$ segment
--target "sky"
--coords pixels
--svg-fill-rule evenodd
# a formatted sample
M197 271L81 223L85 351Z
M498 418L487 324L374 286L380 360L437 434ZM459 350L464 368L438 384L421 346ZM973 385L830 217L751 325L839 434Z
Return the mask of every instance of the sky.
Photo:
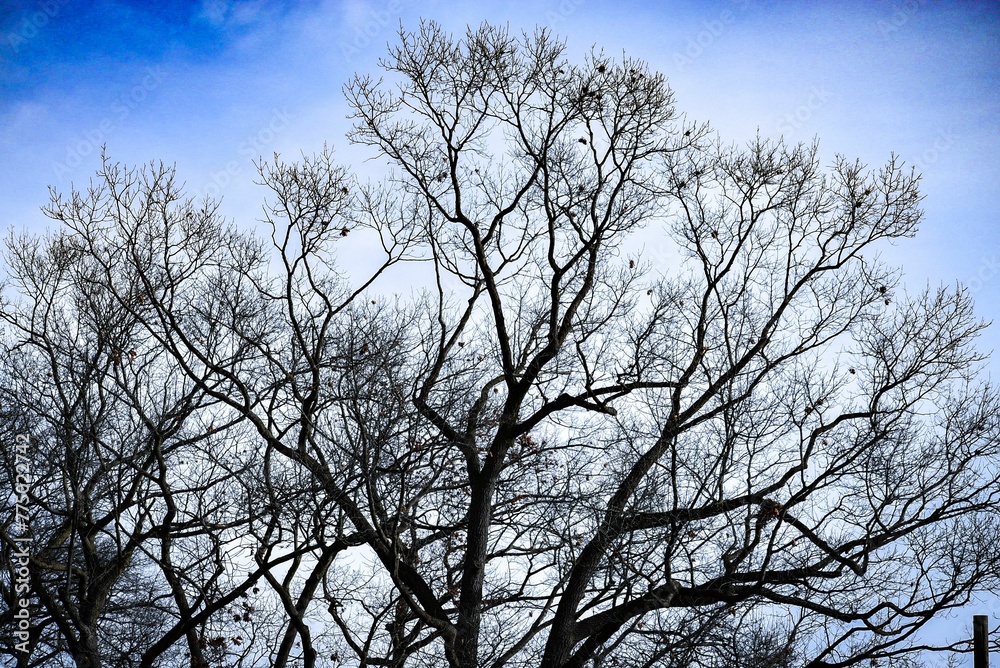
M39 210L48 200L48 188L84 187L99 165L102 145L112 160L135 165L160 160L175 165L190 195L222 197L224 213L243 225L254 225L266 192L254 183L253 160L277 151L290 160L332 146L341 161L357 165L370 155L350 146L343 136L351 128L341 88L355 72L374 72L401 25L412 30L421 18L433 19L457 34L484 21L507 24L516 32L546 25L567 40L570 54L579 59L593 46L643 59L668 77L679 110L693 120L708 121L726 142L744 143L757 133L794 142L818 139L825 162L840 154L878 168L894 153L922 172L925 218L918 237L886 250L885 258L902 267L910 289L963 282L973 293L981 319L998 321L983 337L982 347L1000 351L1000 52L1000 8L994 2L913 0L802 2L756 0L660 1L536 0L532 2L371 0L324 1L172 0L152 3L123 0L8 0L0 5L0 227L43 231L51 225ZM1000 377L1000 358L990 363L991 376ZM979 610L1000 616L995 602Z
M568 40L570 54L580 58L591 46L644 59L667 76L681 112L712 125L726 141L745 142L757 133L796 142L819 138L825 161L839 153L879 167L893 152L922 171L926 218L918 238L888 251L885 257L902 266L913 289L960 280L973 291L983 319L1000 320L1000 228L995 212L1000 193L1000 90L998 83L1000 9L990 2L870 1L809 3L756 0L605 2L594 0L536 0L532 2L461 2L386 0L332 2L228 0L170 0L154 3L117 0L7 0L0 10L0 228L44 229L39 207L48 201L48 188L84 187L97 168L102 144L112 160L135 164L161 160L176 165L190 195L222 197L224 211L243 224L255 223L265 192L254 184L253 159L278 151L288 159L331 145L341 161L360 166L367 157L343 138L350 125L341 89L354 72L373 72L400 25L413 29L421 17L436 20L457 33L484 20L509 24L514 32L546 25ZM983 345L1000 349L1000 333L989 331Z

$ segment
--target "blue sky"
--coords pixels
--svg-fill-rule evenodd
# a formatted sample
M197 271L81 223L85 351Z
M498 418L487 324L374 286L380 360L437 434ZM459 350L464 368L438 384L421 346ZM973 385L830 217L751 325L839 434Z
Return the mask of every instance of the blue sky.
M337 2L214 0L145 3L114 0L14 0L0 10L0 190L0 227L43 226L38 207L47 201L47 187L85 183L98 164L98 147L106 142L111 158L131 163L161 159L177 165L192 194L222 195L228 213L252 224L264 193L254 185L251 159L277 150L288 156L315 151L328 141L350 163L363 160L342 138L349 125L340 88L355 71L372 71L400 23L412 28L419 17L432 18L457 31L483 20L509 23L514 30L548 24L569 40L570 52L581 55L593 44L646 59L670 78L680 111L712 123L726 141L745 141L757 131L799 142L818 136L825 156L842 153L878 166L894 151L923 171L927 218L919 238L898 250L912 284L964 281L975 289L983 318L1000 317L1000 229L995 212L1000 193L1000 91L998 81L1000 12L988 2L899 1L804 3L746 0L637 3L564 0L501 3L382 0Z
M826 159L838 153L878 166L894 152L923 171L926 218L918 238L887 251L886 257L903 266L909 286L964 281L974 292L981 317L999 322L983 339L985 348L1000 349L1000 166L1000 43L1000 11L992 2L870 1L812 3L745 0L636 2L584 0L536 0L532 2L367 0L262 2L247 0L132 2L124 0L13 0L0 10L0 226L41 230L48 224L39 211L50 184L62 190L85 183L99 164L99 147L106 143L111 159L135 164L154 160L175 163L191 194L222 196L226 214L252 226L265 193L253 183L252 159L278 151L288 157L317 151L328 141L348 163L360 164L364 157L342 139L349 127L341 87L355 71L373 71L400 23L412 29L420 17L436 19L454 32L484 20L507 23L516 31L546 24L568 39L571 54L581 56L591 45L645 59L669 77L679 108L693 119L710 121L726 141L745 142L756 133L803 142L818 136Z

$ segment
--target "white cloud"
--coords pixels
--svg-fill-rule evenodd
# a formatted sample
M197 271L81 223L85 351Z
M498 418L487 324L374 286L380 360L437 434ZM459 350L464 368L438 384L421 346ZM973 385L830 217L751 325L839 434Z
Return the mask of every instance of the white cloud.
M205 21L213 25L220 26L224 24L226 15L229 11L231 3L230 0L203 0L201 10L197 15L197 18Z

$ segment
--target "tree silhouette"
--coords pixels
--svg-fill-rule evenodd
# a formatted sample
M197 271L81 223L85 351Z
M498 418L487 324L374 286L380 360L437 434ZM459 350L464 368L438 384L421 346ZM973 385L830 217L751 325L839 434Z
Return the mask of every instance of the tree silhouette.
M108 162L87 191L55 196L47 212L61 227L45 239L12 239L6 254L13 298L5 302L4 403L22 408L49 469L33 490L37 554L31 561L41 638L28 666L56 660L79 665L534 666L844 666L883 659L914 666L924 624L982 592L997 592L1000 569L1000 396L979 375L984 358L972 345L982 325L962 287L907 293L877 255L880 245L914 235L921 216L918 177L893 158L878 170L839 157L824 170L815 147L759 138L733 147L677 113L666 79L640 62L592 53L578 66L546 30L518 38L487 24L457 40L429 22L389 51L385 80L358 76L346 88L355 126L349 138L384 159L385 177L362 183L325 151L296 163L261 162L260 182L270 190L261 235L221 221L214 204L188 201L163 166L130 171ZM373 245L383 253L370 274L350 277L337 258ZM85 640L80 618L96 642L85 661L75 647ZM143 647L121 644L137 625L143 627ZM92 608L86 620L71 609L85 599ZM134 596L137 581L153 598Z

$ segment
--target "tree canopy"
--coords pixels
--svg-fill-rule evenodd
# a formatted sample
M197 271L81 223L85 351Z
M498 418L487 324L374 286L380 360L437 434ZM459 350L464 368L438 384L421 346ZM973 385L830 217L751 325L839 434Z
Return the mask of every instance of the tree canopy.
M974 339L983 328L962 286L908 292L878 254L883 245L914 235L921 218L919 176L894 157L875 169L841 157L824 167L817 146L763 138L733 146L678 112L665 77L643 62L592 51L576 65L549 31L520 36L486 24L458 38L427 22L388 51L385 80L359 75L345 87L354 125L349 139L383 160L385 177L364 182L326 150L295 162L261 160L260 182L269 192L260 226L238 225L221 217L218 202L188 199L168 166L129 167L108 160L87 189L54 194L45 212L57 225L47 235L13 234L6 245L0 404L5 443L29 434L30 636L26 653L5 637L3 650L21 666L241 666L656 667L915 665L925 623L1000 585L1000 395L985 379ZM17 532L3 527L5 628L17 628ZM340 258L361 248L382 249L373 272L348 274ZM18 463L5 447L2 474L13 490Z

